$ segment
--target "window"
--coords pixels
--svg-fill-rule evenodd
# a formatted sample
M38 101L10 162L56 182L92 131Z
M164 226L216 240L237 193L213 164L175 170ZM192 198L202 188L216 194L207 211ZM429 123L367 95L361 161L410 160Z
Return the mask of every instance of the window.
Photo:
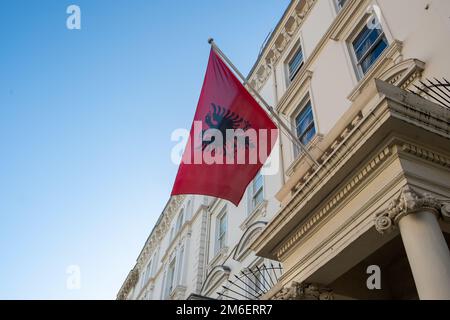
M159 260L159 255L160 247L158 247L154 255L152 261L153 259L153 266L151 272L152 275L156 274L157 268L159 263L158 258Z
M226 242L227 224L227 220L226 209L224 208L223 212L219 215L217 219L216 232L217 237L216 238L216 251L215 249L216 255L222 249L226 246Z
M336 1L336 5L338 9L338 11L343 8L347 0L334 0Z
M363 76L377 60L385 49L388 47L388 41L376 17L373 17L373 20L367 24L365 24L363 28L352 42L352 46L356 63L360 76Z
M248 283L247 289L249 298L253 298L258 297L266 291L267 291L267 285L264 280L264 277L262 268L260 266L260 272L255 269L257 268L253 268L251 269L255 271L252 273L248 273L247 283Z
M165 296L168 297L172 292L174 288L174 280L175 270L176 260L177 259L173 258L170 263L168 268L168 272L167 274Z
M288 68L289 80L291 81L293 80L303 64L304 60L302 49L303 48L299 47L298 48L293 56L289 61L288 64Z
M191 217L192 219L193 213L192 203L189 199L187 206L186 207L186 220L189 220Z
M174 236L174 228L172 225L170 232L170 236L169 241L171 242L173 240Z
M184 214L184 210L181 210L181 211L178 217L176 225L176 233L178 233L180 231L183 224Z
M249 188L249 214L253 212L257 207L264 199L264 181L263 177L259 171L253 180Z
M312 139L315 136L316 132L313 115L311 102L309 100L302 109L300 113L295 117L295 127L297 136L303 145L307 145Z
M182 284L182 280L184 265L183 266L184 250L184 245L180 247L179 251L178 264L179 264L177 270L177 282L178 284Z
M148 279L151 277L152 273L152 260L150 260L146 267L144 279L145 279L144 282L144 286L146 282L147 284Z

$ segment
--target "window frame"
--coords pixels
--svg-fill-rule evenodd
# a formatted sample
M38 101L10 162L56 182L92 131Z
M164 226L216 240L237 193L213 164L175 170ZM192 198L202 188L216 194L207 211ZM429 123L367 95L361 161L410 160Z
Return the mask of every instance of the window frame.
M304 145L305 147L310 144L310 142L314 140L318 133L317 125L316 123L316 119L313 106L313 102L310 94L307 94L301 101L296 110L292 115L291 119L293 129L297 137L301 143L303 143L300 137L302 137L307 134L310 130L314 129L314 134L310 140ZM307 128L303 133L303 134L299 136L297 130L297 118L309 107L310 108L312 117L312 123L309 124ZM301 148L294 143L293 142L294 150L294 158L297 158L302 152Z
M249 186L248 193L248 203L249 207L247 211L248 215L255 211L255 210L260 204L264 202L265 198L265 184L264 177L261 173L261 171L258 171L258 172L253 180ZM257 179L261 179L261 186L257 189L259 190L255 190L255 183ZM261 195L261 200L257 203L255 202L256 198L260 195Z
M181 210L177 218L176 222L175 231L175 235L178 234L181 229L182 229L184 221L184 209L181 209Z
M216 243L215 254L217 255L222 249L226 247L227 243L228 223L227 211L226 206L225 206L217 217L216 224L216 238L215 245ZM225 229L223 233L221 235L221 225L222 219L224 219Z
M176 273L176 257L174 256L170 261L167 268L166 288L166 292L165 296L168 297L172 293L175 288L174 281L175 281Z
M151 258L147 264L145 269L144 280L144 285L146 284L151 277L152 276L153 262L153 258Z
M347 45L349 49L351 57L356 73L359 82L365 75L369 73L372 68L383 54L389 47L390 44L389 37L381 21L377 21L380 27L381 32L376 39L364 53L359 59L358 59L356 50L354 44L357 39L361 36L366 28L369 30L367 23L370 19L378 19L374 13L363 15L361 20L358 24L354 29L351 36L347 40ZM372 63L365 72L362 66L362 62L370 55L383 40L385 40L386 46L383 50ZM371 30L366 37L367 39L370 34ZM362 46L363 42L359 45Z
M304 65L305 63L305 53L303 49L302 41L301 40L301 36L293 46L290 51L290 52L284 62L286 75L286 87L288 87L294 80ZM295 71L291 74L290 66L291 60L292 62L295 58L298 52L301 52L302 58L302 59Z
M170 244L174 238L175 236L175 226L172 225L171 230L170 228L169 241L169 246Z
M177 277L176 283L181 286L183 279L184 260L185 249L185 245L184 244L180 246L178 250L178 266L176 272L176 279Z

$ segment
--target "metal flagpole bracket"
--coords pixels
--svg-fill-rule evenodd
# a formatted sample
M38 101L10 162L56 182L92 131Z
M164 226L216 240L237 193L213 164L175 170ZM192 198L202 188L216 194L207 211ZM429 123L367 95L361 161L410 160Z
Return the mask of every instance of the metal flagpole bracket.
M248 79L243 75L231 61L221 50L215 43L213 38L209 38L208 42L216 53L218 53L225 61L243 81L243 85L250 89L266 108L273 117L275 118L279 125L280 129L284 129L284 131L291 140L294 143L303 150L303 151L318 169L321 165L315 160L305 146L291 130L282 120L279 116L274 110L272 106L269 105L256 89L255 89L248 83Z

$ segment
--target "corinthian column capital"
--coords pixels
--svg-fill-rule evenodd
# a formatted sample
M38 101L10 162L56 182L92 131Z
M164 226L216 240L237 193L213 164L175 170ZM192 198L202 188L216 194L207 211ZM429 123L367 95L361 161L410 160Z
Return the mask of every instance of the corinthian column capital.
M402 190L399 196L391 201L385 210L376 215L375 222L375 226L377 231L383 234L384 233L390 231L397 226L400 219L407 215L420 211L428 211L438 216L441 212L444 216L444 211L449 215L450 209L450 205L446 204L429 194L422 194L416 191L409 186L405 186Z

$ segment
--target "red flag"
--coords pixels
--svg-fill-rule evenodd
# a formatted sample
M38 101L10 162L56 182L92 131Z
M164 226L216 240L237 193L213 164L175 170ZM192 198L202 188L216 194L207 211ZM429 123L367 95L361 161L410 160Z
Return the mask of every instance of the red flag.
M172 191L171 195L190 194L208 195L228 200L237 206L242 198L246 188L261 168L272 149L277 139L277 131L276 126L261 107L212 48L204 81L189 138Z

